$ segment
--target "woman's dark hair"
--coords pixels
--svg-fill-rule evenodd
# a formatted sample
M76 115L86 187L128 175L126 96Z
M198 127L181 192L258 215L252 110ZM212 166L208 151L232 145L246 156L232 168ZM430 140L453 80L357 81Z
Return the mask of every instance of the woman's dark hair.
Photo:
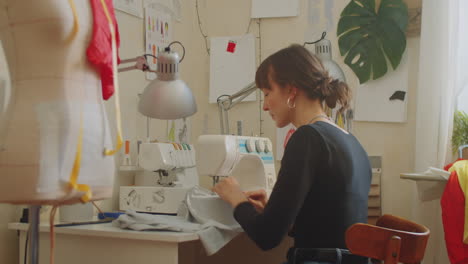
M273 54L263 61L257 70L255 80L257 87L264 89L271 89L270 81L273 81L281 87L285 87L287 85L291 85L306 92L306 95L311 99L319 99L321 103L325 101L326 105L331 108L334 108L338 102L342 106L339 111L342 112L349 106L349 102L351 98L351 92L347 84L336 79L332 79L323 66L319 58L309 52L306 48L296 43Z

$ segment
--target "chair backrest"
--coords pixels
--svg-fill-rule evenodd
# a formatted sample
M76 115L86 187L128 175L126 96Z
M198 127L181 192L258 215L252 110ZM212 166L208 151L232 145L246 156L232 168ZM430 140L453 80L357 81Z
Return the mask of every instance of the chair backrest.
M352 225L346 232L346 244L351 253L358 255L369 257L374 259L383 260L385 264L395 264L400 262L405 263L419 263L423 259L430 232L426 227L396 216L390 215L384 215L380 217L375 225L364 224L360 223Z

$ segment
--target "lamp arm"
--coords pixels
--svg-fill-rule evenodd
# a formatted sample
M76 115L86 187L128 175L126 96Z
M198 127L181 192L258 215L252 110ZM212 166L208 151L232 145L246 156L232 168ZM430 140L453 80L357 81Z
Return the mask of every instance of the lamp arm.
M220 126L221 134L229 134L229 128L228 111L252 93L257 89L255 82L252 82L242 89L232 95L223 95L219 97L217 101L220 117Z
M119 67L118 72L123 72L137 69L142 71L145 72L147 71L156 73L156 71L150 69L150 68L145 57L146 56L150 54L146 54L144 55L129 59L121 60L120 64L130 63L132 62L136 62L135 65L122 68L120 68Z

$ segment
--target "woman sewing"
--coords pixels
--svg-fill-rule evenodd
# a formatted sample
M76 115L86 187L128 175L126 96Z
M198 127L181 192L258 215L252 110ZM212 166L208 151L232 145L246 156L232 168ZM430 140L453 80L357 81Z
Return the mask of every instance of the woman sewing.
M277 127L281 128L291 123L297 128L286 146L276 184L268 200L264 190L242 192L237 181L231 177L227 178L214 186L214 191L223 199L234 207L234 216L251 239L263 250L268 250L280 244L286 234L294 238L294 246L288 251L287 258L290 264L304 248L312 256L306 263L367 263L367 259L353 255L346 251L345 238L345 230L354 223L367 222L367 206L371 177L371 169L367 154L356 138L333 123L327 116L322 107L324 103L332 109L339 103L341 112L348 107L351 93L349 87L344 83L330 77L318 58L300 45L292 45L275 53L263 61L256 73L256 84L264 94L263 110L269 112Z

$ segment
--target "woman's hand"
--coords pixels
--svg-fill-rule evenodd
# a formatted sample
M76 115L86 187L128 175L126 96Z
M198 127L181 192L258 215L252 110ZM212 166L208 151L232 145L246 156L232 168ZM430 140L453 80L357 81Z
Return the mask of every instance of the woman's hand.
M222 180L213 187L213 191L217 193L220 197L222 199L227 202L234 208L239 204L243 202L247 202L248 200L246 196L241 190L239 184L235 178L231 177L228 177Z
M248 199L248 200L255 208L259 213L263 212L265 206L267 202L267 195L264 189L259 189L261 190L257 190L244 192Z

